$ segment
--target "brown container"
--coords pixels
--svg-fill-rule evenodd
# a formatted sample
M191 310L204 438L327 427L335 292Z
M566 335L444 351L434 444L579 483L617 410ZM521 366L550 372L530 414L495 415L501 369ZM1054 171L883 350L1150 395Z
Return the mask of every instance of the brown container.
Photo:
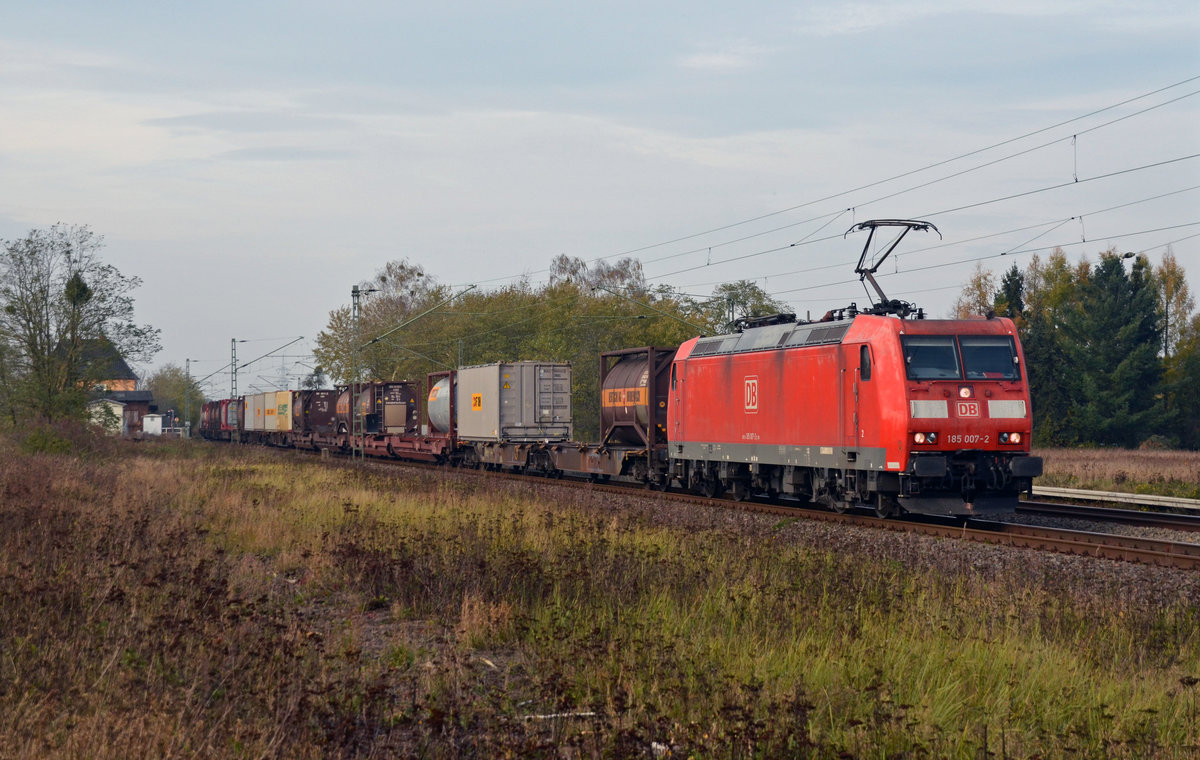
M336 405L339 393L333 390L297 390L293 408L293 430L300 433L327 435L337 432L338 419L336 411Z
M645 347L602 353L601 358L601 418L602 444L638 445L652 448L667 443L666 424L670 369L677 348Z
M363 383L360 387L360 406L362 417L362 433L371 434L416 435L419 431L419 384L407 381ZM350 413L352 386L340 386L336 407L339 428L350 433L356 433Z

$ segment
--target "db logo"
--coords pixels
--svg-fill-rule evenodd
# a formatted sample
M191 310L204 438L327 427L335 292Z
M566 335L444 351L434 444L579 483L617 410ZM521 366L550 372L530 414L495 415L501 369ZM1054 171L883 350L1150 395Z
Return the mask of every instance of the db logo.
M758 380L757 376L748 376L745 378L744 395L744 407L746 412L750 413L757 412L758 408Z
M980 417L980 406L978 401L959 401L957 404L957 417Z

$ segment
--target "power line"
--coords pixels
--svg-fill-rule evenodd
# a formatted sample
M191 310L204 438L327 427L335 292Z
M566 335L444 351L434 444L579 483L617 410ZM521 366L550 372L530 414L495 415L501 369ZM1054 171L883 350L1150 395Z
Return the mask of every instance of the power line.
M769 213L663 242L623 251L604 258L629 255L751 223L884 184L942 166L1074 123L1189 83L1200 79L1199 75L1176 83L1046 127L947 159L845 191ZM1198 94L1199 90L1077 133L1084 134ZM1061 142L1064 137L1030 150L1034 150ZM1019 156L1028 151L1011 155ZM980 165L986 166L996 162Z
M1198 75L1109 105L1075 117L914 169L850 189L775 211L664 241L646 245L591 259L592 263L606 259L627 256L697 238L763 220L911 176L1069 125L1199 80ZM921 188L1055 144L1069 138L1064 137L1027 150L891 194L858 205L866 205L895 197L900 194ZM1196 95L1198 90L1076 133L1073 137L1094 131ZM482 283L510 280L517 276L509 276L476 281ZM548 272L548 268L522 273L521 277ZM662 259L672 258L698 251L690 251L683 254L673 254Z
M1079 132L1069 138L1061 138L987 162L947 175L860 203L856 203L855 206L866 206L895 198L913 191L924 188L1011 160L1063 142L1068 139L1074 140L1079 135L1086 134L1178 101L1199 94L1200 91L1194 91L1185 95L1112 120ZM825 217L818 217L789 225L775 228L741 238L711 245L708 249L722 246L783 230L793 226L804 224ZM643 263L657 261L706 250L701 248L679 254L675 254L645 261ZM913 215L918 218L925 218L969 207L940 212L928 213ZM1064 183L1057 187L1063 187L1079 183L1079 179L1076 175L1071 183ZM932 168L967 156L961 156L926 168ZM835 218L852 209L847 209L841 212L830 212L836 214ZM1091 179L1104 178L1100 176ZM1011 198L999 199L1006 200Z
M1030 249L992 254L929 265L905 270L904 274L927 271L1008 256L1031 254L1095 243L1099 240L1109 241L1170 230L1181 229L1200 225L1200 220L1181 224L1119 234L1102 236L1092 241L1074 241ZM805 286L777 292L775 295L801 292L815 289L854 284L858 280L844 280L839 282ZM1160 246L1152 246L1142 251L1165 246L1200 236L1200 233L1176 239ZM895 276L895 273L882 276Z
M1200 157L1200 153L1120 170L1075 181L1058 184L964 205L954 208L914 215L919 218L928 218L973 208L977 208L993 204L1099 180L1106 179L1148 169L1155 168ZM658 280L689 272L787 250L791 248L838 239L841 235L819 238L758 251L703 264L685 268L648 278L649 281Z

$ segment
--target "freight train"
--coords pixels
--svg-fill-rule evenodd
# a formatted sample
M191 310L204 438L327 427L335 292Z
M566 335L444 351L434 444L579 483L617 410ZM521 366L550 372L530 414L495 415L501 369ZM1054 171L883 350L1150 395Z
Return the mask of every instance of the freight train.
M375 382L333 390L283 391L206 403L200 429L205 438L339 451L532 474L634 482L661 489L679 487L711 496L790 498L816 502L838 511L866 505L882 518L902 513L970 516L1012 509L1042 470L1041 458L1030 455L1031 407L1023 354L1013 321L995 316L933 321L903 302L887 301L880 290L881 302L861 311L852 305L811 322L786 314L740 320L728 334L695 337L676 347L644 347L601 353L601 440L591 444L573 441L570 365L528 361L467 367L428 375L425 422L419 422L418 382ZM888 220L860 225L921 224ZM874 283L861 259L858 271Z

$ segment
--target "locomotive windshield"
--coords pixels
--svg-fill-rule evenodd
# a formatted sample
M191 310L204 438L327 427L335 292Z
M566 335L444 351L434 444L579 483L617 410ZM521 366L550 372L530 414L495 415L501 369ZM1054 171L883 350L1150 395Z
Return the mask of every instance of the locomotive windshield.
M996 379L1019 380L1019 371L1013 339L1007 336L908 336L901 336L906 366L907 378L914 380L943 380L968 379Z
M916 380L951 379L961 379L958 358L958 353L953 336L902 336L902 341L908 378Z
M959 340L967 379L998 379L1015 380L1019 378L1017 360L1012 339L1007 336L961 336Z

